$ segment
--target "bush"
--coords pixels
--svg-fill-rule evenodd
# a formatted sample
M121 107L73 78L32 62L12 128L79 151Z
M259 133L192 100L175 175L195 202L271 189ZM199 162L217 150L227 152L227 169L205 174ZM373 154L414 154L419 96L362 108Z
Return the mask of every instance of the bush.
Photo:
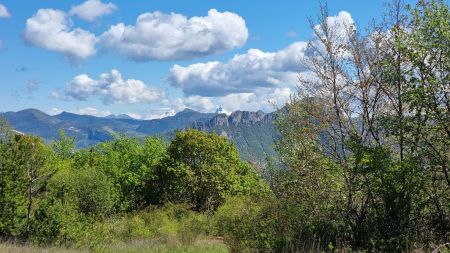
M91 233L96 234L101 233L105 235L103 244L110 243L126 242L142 240L176 241L185 244L191 244L200 238L208 235L209 229L206 215L194 212L190 210L190 206L175 204L168 204L159 208L152 206L136 213L114 218L103 222L99 222L93 226L96 230Z
M267 206L255 200L245 197L231 197L216 212L213 219L213 223L216 230L216 234L224 237L224 241L232 252L272 252L276 249L277 239L277 226L275 217L269 212Z
M300 206L282 199L272 197L267 196L249 197L236 197L228 198L224 205L218 209L213 218L213 225L216 235L223 236L226 244L232 252L301 252L310 251L314 252L333 249L338 244L342 249L343 247L337 237L338 228L339 226L331 221L325 221L312 217Z
M33 240L40 244L73 245L83 240L83 238L89 237L89 233L92 229L93 220L102 220L114 213L114 207L117 201L117 192L112 184L103 172L90 169L80 169L62 168L49 180L46 189L46 193L42 196L37 205L32 225L32 231L31 236Z
M69 205L73 204L79 212L86 215L99 216L107 216L110 214L114 213L114 208L118 201L118 196L117 191L108 177L102 172L102 171L86 168L81 169L71 169L59 171L49 182L48 187L48 197L53 198L65 205Z

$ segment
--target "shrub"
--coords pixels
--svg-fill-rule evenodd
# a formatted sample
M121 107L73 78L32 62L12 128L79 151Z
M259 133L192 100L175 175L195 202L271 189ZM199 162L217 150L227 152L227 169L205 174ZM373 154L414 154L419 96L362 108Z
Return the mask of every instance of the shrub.
M225 204L218 209L213 218L213 223L216 230L216 234L224 237L224 241L232 252L273 252L276 247L277 227L275 217L270 213L265 205L247 197L233 197L228 199Z

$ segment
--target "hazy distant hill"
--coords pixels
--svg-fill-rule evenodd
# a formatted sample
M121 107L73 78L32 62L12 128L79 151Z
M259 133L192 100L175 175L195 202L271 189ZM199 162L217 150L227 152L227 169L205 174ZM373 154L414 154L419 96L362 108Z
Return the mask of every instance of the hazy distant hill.
M277 138L278 134L273 125L274 113L267 114L261 111L256 112L236 111L230 115L211 113L203 113L188 109L183 110L175 115L159 119L147 120L138 120L125 115L98 117L86 115L80 115L66 112L53 116L35 109L27 109L22 111L1 113L11 124L16 131L40 136L47 141L57 138L61 129L71 136L76 137L78 147L87 147L97 143L113 139L116 134L123 134L139 138L149 135L159 135L169 139L177 129L194 128L205 131L213 131L228 138L236 145L244 159L263 162L267 156L275 156L273 141Z

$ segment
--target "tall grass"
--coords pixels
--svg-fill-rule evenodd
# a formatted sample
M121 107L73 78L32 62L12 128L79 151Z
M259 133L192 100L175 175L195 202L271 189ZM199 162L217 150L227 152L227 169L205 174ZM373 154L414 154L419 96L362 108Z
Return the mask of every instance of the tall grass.
M105 247L105 248L93 250L81 249L69 249L61 247L54 247L46 248L29 245L20 245L8 243L0 244L0 252L3 253L81 253L97 252L101 253L105 252L112 253L188 253L227 253L228 251L226 246L221 241L215 240L199 240L191 244L187 245L174 241L169 242L156 240L135 240L137 241L124 242Z

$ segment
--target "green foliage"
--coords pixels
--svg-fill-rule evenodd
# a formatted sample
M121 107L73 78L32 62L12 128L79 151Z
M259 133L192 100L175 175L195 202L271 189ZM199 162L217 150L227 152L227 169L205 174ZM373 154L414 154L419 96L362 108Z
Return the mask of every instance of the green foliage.
M74 156L74 166L79 169L86 168L90 168L102 171L112 182L117 189L119 195L119 199L117 209L127 211L131 211L141 207L145 204L144 187L146 183L151 177L154 167L158 165L160 160L165 153L165 145L161 140L154 138L146 138L143 144L136 140L124 137L120 137L113 141L100 144L92 148L78 151Z
M267 186L251 165L239 159L239 154L233 145L225 139L213 134L206 134L191 130L178 133L177 138L167 147L161 140L149 137L142 141L119 136L116 140L100 144L92 148L74 151L74 139L67 137L62 131L59 139L45 146L40 139L32 136L16 135L0 142L0 238L5 239L23 239L43 246L58 245L95 250L106 250L108 245L139 240L157 240L165 242L173 242L177 245L193 245L210 234L210 213L229 195L254 195L268 192ZM184 195L176 196L173 190L174 185L185 187L181 191ZM174 193L169 199L155 195L156 189L165 194ZM148 206L157 198L159 206ZM181 177L172 177L175 170L180 172ZM187 204L169 204L168 199L178 202ZM204 213L199 211L211 211Z
M18 237L25 236L29 231L30 222L33 215L33 207L37 196L45 184L48 173L46 166L46 158L49 154L47 149L39 138L28 136L16 135L6 142L0 142L0 236L5 237Z
M76 206L78 212L85 214L83 215L106 216L114 212L114 208L117 204L118 200L117 191L109 178L102 171L88 168L81 169L71 169L58 171L51 179L48 184L47 189L49 195L56 198L60 202Z
M13 136L13 132L11 127L9 123L4 117L0 116L0 141L1 143L5 143L10 140Z
M97 232L104 233L109 237L105 239L112 243L133 241L134 240L141 240L151 238L158 238L161 240L178 240L183 243L188 244L192 243L201 236L207 235L208 231L207 219L205 215L191 211L189 206L169 204L158 208L150 207L137 213L115 218L98 225Z
M279 113L277 122L282 136L276 145L286 169L273 175L271 182L277 208L272 219L283 228L280 238L288 238L281 250L290 252L306 250L299 247L303 242L317 240L317 250L349 247L353 250L363 250L387 252L398 252L407 251L419 245L430 250L435 243L443 243L448 240L450 224L449 173L450 118L448 89L450 68L449 38L450 16L448 6L442 1L421 1L406 14L399 0L389 8L386 18L387 27L377 27L369 35L361 35L352 27L348 27L348 40L339 40L333 28L327 25L327 10L323 8L319 26L315 26L315 33L322 45L310 44L311 55L305 64L316 75L316 79L301 80L299 91ZM236 232L238 243L245 243L246 238ZM344 58L341 49L349 53Z
M234 197L227 200L217 211L214 216L214 225L217 234L224 236L224 240L232 252L274 252L276 248L277 239L277 226L274 214L269 211L264 205L269 205L265 202L259 203L249 198L242 198Z
M264 163L267 157L271 157L278 158L278 154L275 149L274 145L274 141L279 138L279 133L273 121L269 120L268 122L259 122L256 124L243 124L223 126L219 125L213 127L209 130L213 131L219 135L226 133L227 136L230 136L230 141L238 148L241 158L244 160L261 163Z
M240 194L247 194L253 191L263 190L264 185L261 180L251 167L240 160L238 152L235 147L224 138L212 133L206 133L190 129L183 132L178 132L175 138L169 145L166 158L162 161L156 172L154 180L150 184L155 197L160 197L156 203L169 201L171 202L190 203L194 206L195 210L213 210L222 204L226 196Z
M342 224L337 223L331 218L320 220L302 206L288 201L279 199L272 196L261 196L257 197L238 197L228 198L224 205L218 209L213 218L214 229L217 234L223 236L225 242L229 247L232 252L299 252L318 251L339 245L343 250L340 239L337 235Z
M60 131L59 139L55 141L51 144L53 151L58 158L63 159L70 159L73 155L75 147L75 139L67 136L63 130Z

